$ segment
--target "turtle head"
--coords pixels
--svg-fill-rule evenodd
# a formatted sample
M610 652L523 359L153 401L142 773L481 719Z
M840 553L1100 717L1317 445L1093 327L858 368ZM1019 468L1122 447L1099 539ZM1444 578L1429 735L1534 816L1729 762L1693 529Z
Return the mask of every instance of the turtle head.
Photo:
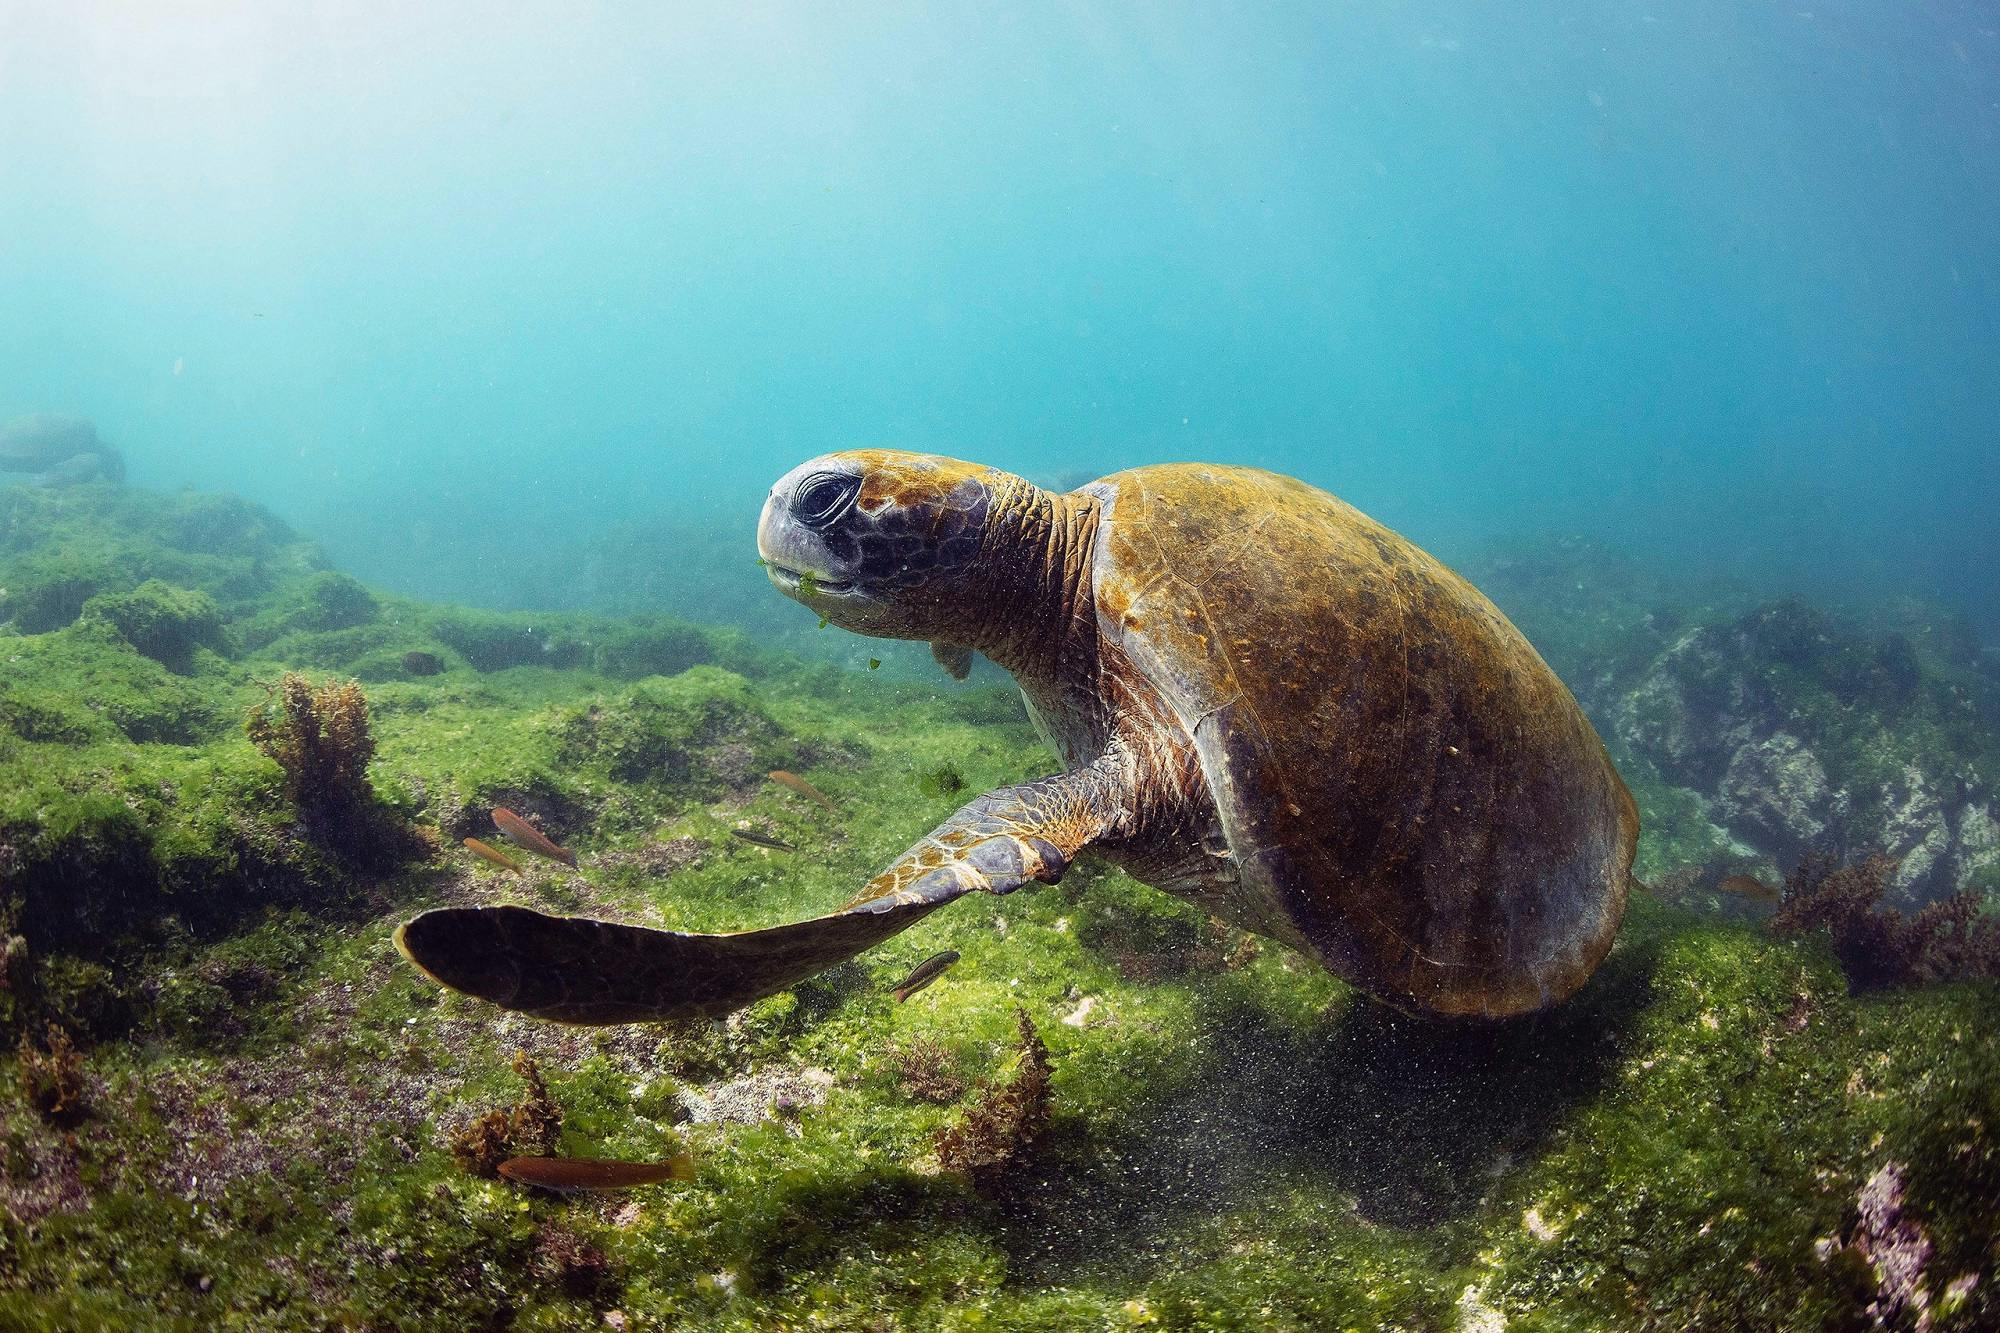
M778 589L840 627L877 637L934 638L952 631L970 608L984 602L979 566L993 516L1019 506L1035 489L1030 483L995 469L930 455L872 450L824 454L791 470L774 485L761 514L757 545L769 577Z

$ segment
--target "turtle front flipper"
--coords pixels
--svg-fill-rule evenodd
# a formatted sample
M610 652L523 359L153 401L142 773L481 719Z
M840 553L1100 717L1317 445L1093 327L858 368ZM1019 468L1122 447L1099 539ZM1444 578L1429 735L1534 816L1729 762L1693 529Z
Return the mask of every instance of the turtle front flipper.
M395 943L405 957L439 984L533 1016L568 1023L598 1025L724 1014L795 984L894 935L950 901L978 889L1003 894L1031 880L1056 881L1077 851L1106 830L1123 807L1112 795L1114 779L1095 767L989 793L975 799L870 882L859 896L831 914L780 926L730 934L694 934L623 925L582 917L555 917L517 906L441 909L423 913L397 929Z
M864 887L862 893L841 908L843 912L877 913L944 895L944 901L975 889L1003 895L1031 881L1057 883L1078 851L1105 834L1127 810L1129 784L1120 758L1108 756L1082 769L988 792L968 803Z
M441 909L423 913L397 929L394 941L404 957L439 984L535 1017L574 1024L599 1025L725 1014L786 988L897 933L959 894L899 903L893 910L867 913L844 912L764 929L725 934L694 934L637 927L582 917L557 917L516 906Z

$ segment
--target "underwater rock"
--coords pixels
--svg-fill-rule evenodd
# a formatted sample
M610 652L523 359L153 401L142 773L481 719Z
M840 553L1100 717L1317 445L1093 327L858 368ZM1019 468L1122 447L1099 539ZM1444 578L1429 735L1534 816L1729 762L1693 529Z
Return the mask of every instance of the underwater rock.
M82 484L91 481L122 482L125 468L120 452L100 438L93 423L81 417L58 414L35 414L0 423L0 471L29 472L34 485L50 488Z
M1928 675L1909 637L1899 633L1872 636L1796 602L1779 602L1728 622L1691 628L1664 648L1616 702L1610 718L1613 737L1668 782L1692 791L1730 835L1767 857L1786 863L1819 846L1847 855L1878 848L1899 861L1890 899L1915 908L1965 888L1994 864L1991 776L1979 769L1989 733L1969 721L2000 707L2000 697L1967 692L1962 682Z
M1883 785L1881 802L1885 811L1879 843L1885 854L1900 862L1894 885L1902 898L1911 898L1910 887L1937 880L1952 849L1952 830L1935 781L1919 767L1905 764Z
M1921 1227L1904 1215L1904 1172L1899 1163L1889 1162L1879 1169L1868 1181L1857 1198L1858 1223L1852 1244L1876 1270L1879 1298L1865 1312L1884 1325L1900 1318L1907 1310L1921 1313L1928 1300L1921 1283L1931 1252L1931 1243Z
M708 798L751 785L783 760L777 745L781 732L740 675L703 664L671 677L643 680L618 698L569 713L556 725L561 757L569 764L600 767L619 782L689 786Z
M1851 856L1879 848L1900 859L1891 898L1910 908L1992 880L2000 858L1990 839L1997 773L1991 736L2000 723L2000 695L1966 617L1908 599L1890 601L1864 623L1832 616L1793 598L1746 608L1677 605L1688 593L1628 559L1583 541L1548 541L1498 548L1468 566L1573 689L1618 758L1643 807L1641 856L1657 873L1694 858L1712 875L1725 872L1746 853L1785 863L1812 846Z
M83 606L80 624L106 624L137 651L184 675L191 669L195 649L204 647L221 652L226 646L222 633L222 613L214 599L202 591L180 588L155 578L125 593L102 593L90 598Z
M21 634L42 634L63 628L75 622L87 601L101 590L99 578L54 562L25 562L8 576L9 586L0 590L0 618L9 621Z
M348 575L332 571L322 571L307 578L298 590L295 603L286 613L284 627L287 631L320 632L357 627L380 619L380 605L366 587Z
M432 628L438 640L464 657L478 671L496 671L523 666L540 666L558 670L575 669L589 662L589 646L560 618L454 609L436 615Z
M110 455L86 453L73 456L35 475L30 484L44 488L57 488L81 485L97 481L118 482L123 478L123 466L121 461Z
M1953 829L1953 838L1956 863L1953 874L1956 883L1965 884L2000 865L2000 819L1996 819L1992 798L1975 793L1957 809Z
M1746 744L1734 752L1718 784L1716 810L1740 837L1747 830L1753 842L1777 859L1789 861L1820 842L1833 822L1845 813L1846 799L1831 788L1818 757L1795 736L1781 730L1762 740Z
M703 757L707 769L717 779L732 789L741 790L753 785L763 774L757 763L758 753L748 744L741 741L725 741L708 748Z

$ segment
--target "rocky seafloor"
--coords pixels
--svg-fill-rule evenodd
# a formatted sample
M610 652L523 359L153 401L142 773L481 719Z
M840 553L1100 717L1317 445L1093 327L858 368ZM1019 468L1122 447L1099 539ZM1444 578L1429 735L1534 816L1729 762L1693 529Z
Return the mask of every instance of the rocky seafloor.
M1678 588L1590 546L1541 543L1466 563L1578 691L1625 770L1644 811L1643 877L1616 950L1579 998L1551 1013L1505 1026L1440 1026L1392 1015L1286 951L1086 863L1055 887L963 901L856 961L720 1023L588 1030L533 1023L436 990L396 956L392 928L422 906L502 900L699 930L766 924L829 908L972 793L1050 768L1005 686L851 668L661 616L505 615L400 600L347 579L268 513L228 497L87 488L0 491L0 1071L0 1328L1221 1329L1976 1329L2000 1323L2000 982L1977 979L1856 988L1825 936L1771 931L1768 906L1716 888L1737 872L1772 879L1815 851L1845 863L1884 851L1883 904L1902 912L1999 887L2000 672L1959 621L1917 605L1845 613ZM481 1116L525 1097L514 1053L531 1057L562 1120L551 1145L570 1155L652 1160L691 1150L695 1179L616 1195L549 1196L477 1172L452 1151ZM361 682L367 728L353 801L331 800L281 740L287 674ZM519 810L580 853L580 873L536 861L517 879L460 850L496 803ZM963 960L903 1005L886 993L917 961L948 948ZM837 817L764 777L795 770L834 798ZM740 827L796 843L791 855L731 837Z

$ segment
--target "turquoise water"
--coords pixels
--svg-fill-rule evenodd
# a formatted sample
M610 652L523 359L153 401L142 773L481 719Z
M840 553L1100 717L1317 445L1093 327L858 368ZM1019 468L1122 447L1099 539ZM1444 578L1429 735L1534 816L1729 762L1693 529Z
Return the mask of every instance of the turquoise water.
M1595 534L1654 562L1780 585L1939 597L2000 628L1990 496L2000 490L2000 23L1984 5L1645 3L1039 6L614 5L493 15L488 6L9 4L0 15L0 413L81 412L125 451L134 483L233 490L269 503L327 545L336 563L392 588L506 604L562 553L612 530L714 522L749 537L764 486L813 452L867 443L952 452L1053 480L1179 457L1254 462L1322 483L1447 556L1516 532Z

